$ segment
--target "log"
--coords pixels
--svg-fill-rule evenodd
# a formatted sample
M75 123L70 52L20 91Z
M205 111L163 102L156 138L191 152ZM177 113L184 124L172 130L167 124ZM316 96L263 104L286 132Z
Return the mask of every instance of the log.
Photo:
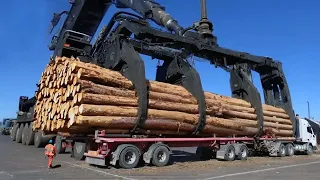
M85 116L79 116L77 119L77 125L84 125L102 127L112 129L122 129L131 130L134 126L136 121L135 117L108 116L97 117ZM165 119L147 119L144 128L148 130L165 130L175 132L186 132L189 134L194 130L195 126L191 124L176 121ZM253 136L258 132L257 128L244 128L242 131L229 129L220 127L216 127L211 125L206 125L204 129L203 133L211 135L216 134L225 136L229 136L233 134L242 135L249 135ZM278 131L277 135L281 134L282 135L288 136L292 135L292 131ZM97 121L98 118L101 121Z
M111 87L99 85L96 84L88 81L81 81L80 79L79 83L81 84L81 88L83 88L82 92L86 92L96 94L112 95L117 96L129 97L133 98L136 97L134 91L130 91L130 90ZM165 101L190 104L197 104L196 100L192 100L180 98L178 98L175 96L163 93L155 92L150 91L152 92L149 92L149 98L152 99L162 99ZM252 108L244 107L231 105L229 104L223 104L223 101L221 101L214 99L208 99L207 98L206 103L211 105L223 106L225 110L226 109L229 109L235 111L245 112L249 113L253 113L256 111ZM228 115L234 116L238 116L241 118L257 119L256 115L249 115L230 111L230 112L226 111L225 114ZM274 116L283 117L288 119L289 117L288 115L280 113L273 112L266 110L264 110L264 115L267 116ZM289 120L285 122L291 124L292 124L290 120ZM269 109L270 111L270 108L266 108Z
M276 123L270 122L262 122L264 123L264 127L272 127L278 129L288 130L292 130L293 129L292 125L288 125ZM237 118L231 118L236 122L234 123L239 123L244 125L247 126L252 127L256 127L258 126L258 122L254 120L243 119Z
M135 124L138 107L138 100L133 83L123 76L118 72L103 68L93 64L83 63L76 59L63 57L65 58L57 58L49 63L42 74L36 95L37 101L35 109L35 119L34 128L38 128L50 131L61 131L77 133L82 132L93 132L94 129L105 128L109 131L120 132L131 131ZM190 135L194 130L199 120L198 109L198 105L196 99L182 86L147 80L149 102L148 117L144 129L140 133L151 134L155 133L162 134L166 134L171 136L182 135ZM206 104L207 122L200 136L212 136L212 134L217 134L221 136L253 136L258 133L257 124L257 116L254 109L251 104L243 100L219 95L213 93L205 92ZM276 137L283 136L285 137L292 136L292 124L288 115L283 109L263 104L264 126L264 133L269 133Z
M108 74L90 70L80 68L78 71L77 75L78 79L89 80L93 82L101 83L101 84L105 85L116 86L128 89L134 89L131 82L129 81L125 81L121 79L118 79L114 78Z
M105 95L109 95L134 98L136 97L136 95L135 91L126 89L124 88L119 88L107 86L96 84L92 82L78 79L79 80L77 80L80 85L81 92L85 93L89 93ZM149 92L149 98L173 102L183 103L190 104L197 104L197 100L183 99L178 97L170 94L164 93L153 92Z
M107 85L113 85L123 87L129 89L133 89L133 86L131 82L123 77L120 73L116 72L106 69L99 69L99 71L95 70L95 71L91 68L85 67L83 64L80 69L78 71L78 78L84 77L97 82ZM188 98L194 99L192 95L184 88L181 86L165 83L153 81L147 81L148 87L149 85L149 90L162 93L166 93L169 91L171 94L183 97ZM243 100L214 94L212 93L205 92L205 94L206 98L210 99L223 100L228 103L242 106L251 107L251 104ZM270 111L275 111L281 113L285 113L284 109L276 108L266 105L262 105ZM106 76L106 74L110 74L112 76ZM111 78L112 77L116 77L115 79Z
M85 104L108 105L112 105L129 106L138 107L138 100L136 97L132 98L122 97L116 96L87 93L79 93L77 97L78 99L78 104ZM167 102L154 100L149 98L149 107L153 109L173 111L177 111L189 113L194 114L198 114L198 105L178 103ZM219 105L221 107L212 105L213 104L207 104L207 107L206 111L207 115L218 116L228 115L234 117L257 120L257 115L229 110L227 108L238 110L242 109L233 108L230 106ZM288 124L292 124L290 120L286 121L282 121ZM215 105L218 105L216 102ZM206 102L210 103L210 101Z
M133 117L137 115L137 108L133 107L116 106L102 105L94 105L82 104L79 108L79 114L85 116L116 116ZM148 117L151 118L160 118L176 120L192 124L197 124L198 122L198 116L196 115L181 112L175 111L166 111L162 110L148 109ZM222 127L236 129L243 129L243 126L240 125L235 123L231 120L215 117L207 117L207 124Z

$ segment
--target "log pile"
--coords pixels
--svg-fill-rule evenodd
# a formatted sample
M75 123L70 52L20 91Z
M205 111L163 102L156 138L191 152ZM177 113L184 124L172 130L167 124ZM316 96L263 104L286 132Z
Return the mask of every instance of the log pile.
M101 128L113 133L125 133L130 131L135 125L138 106L138 98L132 83L118 72L106 69L93 64L85 63L73 58L58 57L49 63L44 71L38 84L38 90L35 95L37 100L35 108L35 120L33 126L34 129L40 129L44 131L69 132L83 132L87 131L91 128ZM179 135L189 135L194 129L198 121L198 107L196 99L184 88L180 86L150 80L146 82L149 87L149 92L148 119L141 133L154 134ZM207 121L204 129L200 135L204 136L216 134L218 136L228 136L232 135L241 136L253 136L258 133L257 124L257 117L254 109L251 104L243 100L223 96L208 92L205 92ZM288 116L283 109L263 104L264 124L264 133L278 137L293 137L292 124Z

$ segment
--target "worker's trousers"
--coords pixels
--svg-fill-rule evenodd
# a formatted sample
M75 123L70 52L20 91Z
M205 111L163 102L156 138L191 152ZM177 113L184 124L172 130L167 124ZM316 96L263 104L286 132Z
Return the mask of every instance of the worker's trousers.
M48 158L48 168L51 168L52 166L52 164L54 156L49 155L47 156Z

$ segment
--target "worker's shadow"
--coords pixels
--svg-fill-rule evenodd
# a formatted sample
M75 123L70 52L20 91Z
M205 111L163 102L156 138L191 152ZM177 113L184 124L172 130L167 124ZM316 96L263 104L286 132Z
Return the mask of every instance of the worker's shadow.
M52 169L55 169L61 167L61 165L60 164L52 166Z

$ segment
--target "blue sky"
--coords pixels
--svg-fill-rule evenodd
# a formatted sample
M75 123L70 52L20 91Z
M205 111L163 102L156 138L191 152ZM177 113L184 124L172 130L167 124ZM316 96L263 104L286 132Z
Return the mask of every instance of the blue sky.
M306 3L302 1L290 0L278 1L274 0L264 1L248 0L244 1L232 0L215 1L208 0L208 15L214 26L214 33L218 38L218 42L220 46L257 55L269 56L282 62L289 86L295 111L302 116L307 116L307 101L311 102L311 116L320 120L320 107L319 96L320 60L319 56L320 48L320 35L319 31L320 25L320 0L311 0ZM38 80L48 61L51 54L47 47L51 39L47 32L49 23L54 12L59 12L63 10L68 10L70 6L67 0L34 0L30 1L5 1L0 7L0 37L1 41L0 48L0 119L8 117L14 117L18 107L18 99L20 95L33 96ZM200 73L204 90L230 96L229 79L229 74L204 62L196 62L196 68ZM182 26L187 27L193 22L198 20L200 16L200 7L199 0L158 0L166 9ZM154 80L157 62L143 55L146 66L147 78ZM117 9L113 7L107 14L100 26L107 24L110 18ZM254 73L254 82L261 93L261 86L258 75Z

